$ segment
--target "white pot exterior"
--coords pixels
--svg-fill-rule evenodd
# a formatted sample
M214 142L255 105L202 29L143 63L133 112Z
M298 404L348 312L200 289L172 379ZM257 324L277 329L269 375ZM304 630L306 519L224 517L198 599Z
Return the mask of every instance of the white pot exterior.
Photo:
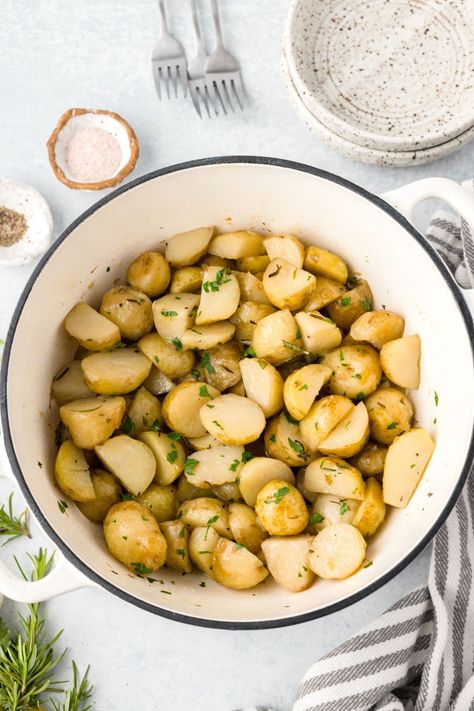
M281 625L324 614L363 596L401 569L430 539L459 493L473 456L474 380L471 321L466 305L441 261L408 224L386 203L339 179L303 166L264 159L226 159L222 162L204 162L182 166L139 179L106 198L72 225L40 264L20 301L5 349L2 381L3 427L10 464L40 523L73 565L94 581L135 603L161 614L197 624L231 627L263 627ZM158 575L164 585L134 576L108 554L100 527L87 521L71 503L64 515L56 502L64 498L53 482L57 409L50 405L50 379L72 354L75 347L61 326L66 313L81 298L97 306L104 291L123 278L129 261L141 251L161 249L172 234L212 223L220 230L243 228L294 233L304 241L332 249L369 280L378 306L384 305L406 317L406 334L419 333L422 341L421 387L412 394L418 420L436 438L437 447L427 472L406 510L392 510L380 532L369 543L367 556L374 564L342 582L318 581L304 593L291 594L269 581L246 593L230 591L209 580L200 588L201 574L184 576L162 569ZM440 400L436 408L435 390Z

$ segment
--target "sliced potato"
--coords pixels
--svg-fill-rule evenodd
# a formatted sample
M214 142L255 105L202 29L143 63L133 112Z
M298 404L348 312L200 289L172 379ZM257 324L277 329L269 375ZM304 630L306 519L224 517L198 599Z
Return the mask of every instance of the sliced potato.
M248 272L243 272L235 271L234 274L239 284L240 292L240 298L241 302L251 302L269 305L271 304L264 290L262 281L252 274Z
M241 381L242 377L239 363L241 359L242 349L240 345L234 341L230 341L202 354L206 359L207 367L203 368L206 381L221 391L225 390L235 385Z
M351 464L360 470L363 476L377 476L383 473L384 465L387 451L387 447L373 441L369 441L357 455L351 459Z
M349 331L351 324L364 313L372 310L373 300L372 294L369 286L366 281L359 279L354 287L344 293L337 299L327 305L327 311L331 319L344 331Z
M139 438L149 449L152 453L155 460L156 466L154 474L154 480L156 484L163 485L167 485L176 480L183 471L186 458L185 450L181 442L160 432L148 431L140 434Z
M177 489L178 501L181 502L202 497L211 497L215 496L214 491L209 489L203 489L196 487L190 483L183 473L177 481Z
M365 540L359 531L353 525L343 524L334 524L323 529L313 540L309 555L309 567L320 577L326 579L343 579L355 573L361 566L365 558L366 544Z
M434 442L428 433L422 428L417 428L398 436L388 448L383 475L383 496L386 503L398 508L405 507L413 494L427 466L435 448Z
M252 340L252 346L258 358L262 358L271 363L278 365L294 357L296 353L302 350L298 327L296 322L289 310L285 309L268 315L260 320L257 324L255 328Z
M117 325L84 302L80 302L71 309L66 317L64 325L67 332L72 336L86 349L100 351L114 346L121 338L120 331Z
M298 469L296 476L296 485L298 489L305 499L308 502L312 504L316 499L318 495L314 492L310 492L304 488L304 483L305 469L306 468L302 467Z
M264 529L272 535L281 536L300 534L308 526L309 516L308 511L303 497L296 487L282 479L274 479L264 485L257 495L255 511Z
M260 255L256 256L244 257L237 260L237 270L244 272L249 272L252 274L258 274L264 271L269 263L271 259L266 255Z
M382 374L378 353L375 349L367 345L353 345L334 349L325 355L321 363L332 369L333 373L328 384L331 393L343 395L356 400L362 400L375 391L380 382Z
M171 391L175 386L172 380L158 369L156 366L152 366L150 373L146 380L144 381L143 386L151 393L156 396L165 394Z
M310 532L315 534L330 525L341 523L351 524L361 503L355 499L343 498L330 494L317 494L312 507L312 511L310 517L310 524L309 528Z
M151 330L153 323L152 305L150 299L145 293L127 286L119 286L111 289L104 294L100 308L100 313L108 319L117 325L123 338L131 340L136 340Z
M304 349L314 355L319 355L323 354L339 345L342 339L342 333L335 323L318 312L308 313L304 312L300 312L295 315L295 319L300 331Z
M391 387L378 388L367 400L366 404L369 416L371 436L377 441L387 445L391 444L397 436L410 429L414 413L412 404L407 396L397 388Z
M350 336L356 341L361 341L369 343L379 350L380 350L385 343L401 337L404 330L404 319L400 316L392 312L383 310L381 311L370 311L363 314L351 325Z
M108 511L115 503L119 502L122 489L117 479L111 474L104 470L96 469L91 472L91 479L94 490L95 498L90 501L77 503L78 508L85 517L96 523L102 523L106 516Z
M235 337L240 341L247 342L251 342L257 323L263 318L276 311L274 307L269 304L262 304L250 301L247 301L240 304L235 313L231 316L230 320L235 326Z
M207 433L201 437L193 438L188 438L187 441L190 447L195 451L202 451L221 444L213 436Z
M289 537L271 537L262 542L262 548L269 571L278 584L291 592L300 592L309 588L314 581L315 575L309 567L309 551L314 537L307 535L298 535Z
M218 498L223 501L227 503L238 503L242 502L242 497L237 479L236 481L212 487L212 493Z
M299 426L304 445L310 452L316 452L320 444L354 408L353 403L346 397L339 395L330 395L322 398L316 401L311 407L307 415L300 421Z
M366 487L365 496L354 516L352 523L361 533L366 538L372 536L383 522L385 518L385 506L381 484L374 478L368 478L366 481Z
M162 415L169 428L180 433L185 437L189 438L200 437L206 435L206 429L198 416L202 406L220 395L219 391L211 385L204 385L198 382L187 381L179 384L164 398L162 405Z
M195 357L193 353L178 348L173 344L163 338L157 333L151 333L141 338L137 344L141 352L154 364L158 367L161 372L172 380L176 380L184 377L189 374L195 363Z
M212 574L215 580L226 587L237 590L249 589L256 586L268 576L268 572L261 560L240 544L221 538L217 543L214 549L212 568Z
M266 451L270 457L279 459L290 467L301 466L305 465L309 459L310 453L303 441L302 433L296 421L285 411L271 419L266 428L264 437Z
M202 488L207 488L233 482L238 478L240 470L243 465L242 457L244 453L244 448L240 446L217 445L207 449L193 453L192 457L186 459L185 474L189 481L195 486Z
M262 544L267 535L260 523L254 510L246 504L240 503L230 503L228 507L229 523L233 539L255 554L259 552Z
M191 293L200 291L201 287L203 270L200 267L190 266L175 270L171 279L170 290L170 294Z
M169 520L160 524L160 528L165 538L167 545L166 565L172 569L182 573L188 573L192 572L192 564L189 552L189 532L180 520Z
M57 484L63 493L70 498L76 501L85 502L89 502L95 500L95 493L92 481L89 467L82 451L70 440L66 440L61 445L57 454L55 464L55 476Z
M137 391L127 411L124 423L122 425L122 430L130 430L125 433L132 434L139 434L144 431L149 430L162 424L161 409L161 404L159 400L145 388L141 387Z
M254 232L246 230L225 233L215 236L211 241L207 250L209 254L228 259L240 259L264 254L263 241L262 236Z
M227 510L223 504L215 498L205 497L195 498L182 503L179 509L178 516L186 526L192 528L205 526L215 529L220 536L231 538L232 536L229 525Z
M283 394L285 405L291 416L298 420L300 420L307 415L312 405L319 393L321 389L329 379L331 375L331 371L327 366L316 364L311 364L298 369L285 380Z
M262 281L265 292L270 302L279 309L286 309L295 310L301 308L308 301L317 281L314 276L308 272L292 264L281 258L277 258L272 260L265 270Z
M115 475L129 492L136 496L146 490L154 478L156 468L155 459L152 452L145 444L126 435L120 435L107 440L104 444L98 445L94 448L97 455L106 468Z
M93 396L94 394L84 382L80 360L74 360L60 370L53 380L52 387L52 394L57 404L60 406L74 400Z
M175 268L185 267L190 266L197 262L206 252L214 231L214 227L204 227L177 234L170 238L166 247L165 254L167 261Z
M419 388L420 376L420 366L421 344L418 334L397 339L384 344L380 353L380 359L383 370L388 379L400 387L415 389Z
M158 523L161 523L175 518L177 512L178 506L177 492L175 487L170 485L157 485L152 483L145 491L136 498L137 501L151 511Z
M176 339L180 339L187 329L193 326L199 302L199 296L196 294L180 293L182 294L168 294L159 298L153 302L153 317L156 330L162 338ZM172 342L180 349L179 341Z
M235 331L235 326L229 321L222 321L217 323L201 326L191 328L184 332L181 338L183 348L186 350L192 349L207 350L214 348L225 343L233 338Z
M128 568L138 575L148 575L163 565L166 559L166 541L156 521L146 508L135 501L125 501L118 503L111 507L104 521L104 535L107 546L111 554Z
M274 366L270 363L263 359L255 358L245 358L240 361L240 369L245 390L247 397L258 404L261 408L266 418L270 417L280 411L283 407L283 389L284 383L282 377Z
M295 478L289 466L278 459L273 459L269 457L255 457L244 464L239 473L239 487L242 495L247 505L251 507L255 507L258 493L268 482L277 479L295 485Z
M350 465L342 459L335 457L322 457L314 460L307 467L305 473L304 488L315 493L321 493L332 494L339 497L360 500L364 500L365 490L365 483L360 472L354 467Z
M299 268L303 267L305 252L305 248L302 242L294 236L289 234L276 234L265 238L263 242L264 247L271 261L272 260L280 258Z
M232 272L228 269L211 266L204 270L199 304L195 322L197 326L214 323L225 320L232 316L238 307L240 296L240 289L238 281Z
M109 438L119 426L125 413L127 403L123 397L96 397L75 400L60 407L60 418L69 430L72 438L77 447L88 449L92 449L97 445Z
M361 401L331 432L319 445L318 449L323 454L341 457L351 457L358 453L363 447L369 438L369 416L365 404Z
M309 300L305 306L305 311L312 312L321 310L341 296L345 290L344 286L337 282L322 276L318 275L316 281L316 285Z
M199 412L199 416L205 429L221 443L231 445L244 445L256 440L264 430L266 422L264 413L259 405L252 400L233 394L229 393L216 398L202 406Z
M219 534L211 527L197 527L193 529L189 537L189 552L192 561L200 571L212 578L213 558L214 550L220 538Z
M145 252L132 261L127 270L127 282L134 288L144 293L151 298L155 298L164 292L167 288L170 282L171 274L169 263L161 253L157 252Z
M348 271L347 266L343 260L335 254L327 250L313 246L306 247L304 262L304 268L313 274L327 278L342 284L346 283L348 276Z
M105 395L123 394L131 392L140 386L147 378L151 369L151 362L138 350L126 348L97 353L88 356L81 361L81 367L85 383L95 393Z

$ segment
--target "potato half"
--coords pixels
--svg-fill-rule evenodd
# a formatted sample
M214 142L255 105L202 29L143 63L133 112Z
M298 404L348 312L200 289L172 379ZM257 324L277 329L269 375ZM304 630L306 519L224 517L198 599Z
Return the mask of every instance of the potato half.
M212 577L213 563L213 558L214 550L220 538L219 534L211 526L201 526L193 529L189 537L189 552L191 560L199 570L210 577Z
M113 322L93 309L92 307L82 302L75 305L69 312L64 323L66 331L78 341L80 345L89 350L95 350L100 351L114 346L121 338L119 327Z
M263 318L276 311L274 307L269 304L262 304L251 301L246 301L241 303L235 312L231 317L230 321L235 325L235 337L240 341L247 342L251 342L257 323Z
M314 276L308 272L281 258L277 258L272 260L265 270L262 281L265 292L270 302L279 309L285 309L296 310L302 307L308 301L317 281Z
M202 527L213 528L221 536L232 538L231 530L230 530L227 511L225 507L221 502L214 498L206 497L195 498L182 503L178 512L178 517L183 523L191 528Z
M300 592L309 588L316 577L309 566L309 551L314 537L307 535L298 535L289 537L270 537L262 542L262 548L269 571L278 584L291 592Z
M178 269L174 272L171 280L170 289L170 294L191 293L200 291L202 282L202 278L203 270L199 267L191 266Z
M139 350L126 348L96 353L85 358L80 362L85 383L94 392L101 395L125 394L131 392L140 386L147 378L151 369L151 362Z
M111 289L104 294L100 308L100 313L108 319L117 325L123 338L130 340L136 340L151 330L153 323L152 305L148 296L142 292L127 286L119 286Z
M366 477L371 476L377 476L383 473L384 466L387 450L388 448L376 442L369 441L359 453L351 459L350 463L361 471L362 475Z
M229 269L210 266L204 270L199 304L195 322L197 326L214 323L225 320L232 316L238 307L240 296L240 289L239 284L236 278Z
M210 243L207 251L211 255L213 255L228 259L240 259L247 257L262 255L264 252L262 236L254 232L246 230L225 233L215 236Z
M384 387L376 390L372 395L367 398L366 403L369 417L371 436L380 443L388 445L392 443L397 436L410 429L414 412L412 404L407 396L395 387Z
M92 449L97 445L107 440L120 425L126 409L126 400L122 397L97 397L75 400L60 407L60 418L69 430L72 438L77 447L87 449Z
M222 321L217 323L201 326L195 326L185 331L181 338L183 348L187 350L191 349L208 350L214 348L227 342L233 338L235 331L235 326L229 321Z
M136 498L136 501L140 503L151 511L158 523L161 523L175 518L177 512L178 506L177 492L175 487L170 485L163 486L152 483L145 491Z
M244 448L240 446L217 445L200 451L194 452L193 455L186 460L185 469L185 474L189 481L195 486L203 488L211 487L233 482L238 478L239 472L243 465L243 460Z
M383 477L383 496L386 503L398 508L405 507L413 494L432 456L435 446L434 442L428 433L421 427L402 434L389 446L385 462Z
M95 493L91 477L90 470L82 450L77 447L71 440L65 440L60 447L55 462L55 475L56 481L59 487L64 494L73 500L83 502L93 501L95 498Z
M207 382L215 387L220 391L225 390L235 385L241 381L242 377L239 363L242 355L242 347L234 341L227 342L208 351L204 354L206 366L204 369L204 375Z
M107 440L104 444L95 446L95 452L104 466L116 476L127 490L135 496L145 491L154 478L156 468L155 459L152 452L145 444L126 435L120 435Z
M234 540L238 543L244 546L253 553L257 554L260 550L261 546L267 535L260 523L254 510L248 505L241 503L230 503L228 507L229 524Z
M166 247L165 254L167 261L175 268L185 267L190 266L197 262L206 252L208 246L214 232L214 227L204 227L177 234L170 238Z
M327 311L331 319L336 323L338 327L345 331L349 331L351 324L364 313L372 310L373 300L372 294L369 286L366 281L359 279L354 287L345 292L337 299L327 305Z
M251 507L255 506L258 494L263 487L270 481L277 479L282 480L293 485L295 484L295 478L289 466L278 459L273 459L269 457L255 457L244 464L239 473L239 487L242 495L247 505Z
M355 400L362 400L375 391L380 382L382 374L378 353L373 347L364 345L351 345L333 349L320 361L334 372L329 381L329 389L331 393L342 395Z
M202 424L210 434L223 444L234 445L244 445L256 440L264 430L266 423L265 416L260 406L248 398L229 393L220 396L205 404L200 408L199 415Z
M300 312L295 315L295 319L300 331L304 349L314 355L319 355L323 354L339 345L342 339L342 333L335 323L318 312L307 313L305 312Z
M310 525L308 530L315 534L328 526L333 524L344 523L351 524L361 503L355 499L340 497L333 494L318 494L315 498L310 516Z
M289 234L276 234L265 238L263 243L270 260L280 258L299 268L303 267L305 252L305 248L302 242L294 236Z
M260 320L257 324L255 328L252 340L252 346L258 358L262 358L273 364L278 365L295 357L295 353L301 353L303 349L299 335L299 328L294 318L289 310L285 309L268 315Z
M199 302L199 296L195 294L180 293L182 294L168 294L159 298L153 302L153 317L156 330L162 338L169 338L180 350L179 341L185 331L193 326Z
M87 397L92 397L94 394L84 382L80 360L74 360L60 370L54 378L52 385L52 394L56 402L59 406L75 400Z
M122 431L127 434L137 434L161 426L162 422L161 411L161 404L157 397L143 387L137 390L131 403L127 411L127 414L122 425Z
M132 261L127 270L127 282L134 288L144 293L151 298L155 298L164 292L170 284L171 274L169 263L161 253L157 252L145 252Z
M343 260L337 255L327 250L313 246L308 246L306 250L304 262L304 268L313 274L331 279L342 284L346 283L348 276L348 271L347 266Z
M318 449L322 454L333 455L344 458L353 456L359 452L368 440L369 436L369 416L365 404L361 401L331 432L319 445Z
M351 325L350 336L356 341L366 342L380 350L385 343L401 337L404 330L404 319L400 316L392 312L383 310L381 311L370 311L363 314Z
M77 503L78 508L85 517L96 523L103 523L109 509L120 500L122 489L117 478L105 470L96 469L91 472L91 479L94 490L95 498L90 501Z
M254 587L264 580L268 575L268 571L265 567L262 561L241 544L221 538L217 543L214 549L212 568L212 574L215 580L226 587L237 590L248 589Z
M220 395L219 391L211 385L206 385L198 382L188 381L179 384L170 392L166 396L162 404L162 413L165 421L171 430L181 433L183 436L192 438L196 437L200 437L206 434L206 429L198 416L202 406Z
M170 520L160 524L160 528L166 541L167 545L166 565L172 569L182 573L188 573L192 572L192 562L189 553L189 533L181 520Z
M309 556L309 567L319 576L326 579L343 579L355 573L361 566L365 557L366 541L356 527L342 523L332 525L325 528L315 537L311 545Z
M152 363L158 367L161 372L172 380L176 380L184 377L189 374L195 363L195 357L193 353L176 347L173 343L163 338L157 333L150 333L140 339L137 345L140 350Z
M352 523L361 533L366 538L372 536L384 521L386 508L383 497L382 486L375 478L367 478L366 485L365 496L354 516Z
M360 500L364 500L365 490L365 484L360 472L342 459L335 457L322 457L314 460L307 466L305 474L304 484L304 488L310 491L317 493L333 494L339 497Z
M296 421L287 412L283 412L270 420L265 430L265 447L266 451L269 456L280 460L291 467L303 466L309 461L310 453L303 439L303 435Z
M274 479L264 485L258 493L255 508L256 513L264 529L272 535L281 536L300 534L306 527L309 520L309 514L303 497L296 487L282 479Z
M284 383L282 377L274 366L266 360L258 358L245 358L240 361L240 369L245 390L247 397L257 403L263 411L266 418L270 417L280 411L283 407L283 389Z
M172 484L184 470L184 465L186 458L184 447L176 438L176 433L171 433L172 436L160 432L152 431L140 433L139 440L147 446L154 456L156 467L154 475L154 479L157 484L164 485Z
M307 415L300 421L299 426L304 445L310 452L316 452L320 444L354 408L353 403L348 398L341 395L331 395L319 399L312 405Z
M309 300L305 306L305 311L312 312L321 310L341 296L345 290L344 286L337 282L322 276L318 275L316 281L316 285Z
M316 364L312 364L303 367L293 372L286 380L284 384L283 396L286 408L295 419L300 420L307 415L312 405L319 393L321 389L328 381L331 375L331 371L327 366Z
M420 380L420 365L421 343L418 334L397 339L384 344L380 353L380 359L383 370L388 379L397 385L412 389L418 389Z

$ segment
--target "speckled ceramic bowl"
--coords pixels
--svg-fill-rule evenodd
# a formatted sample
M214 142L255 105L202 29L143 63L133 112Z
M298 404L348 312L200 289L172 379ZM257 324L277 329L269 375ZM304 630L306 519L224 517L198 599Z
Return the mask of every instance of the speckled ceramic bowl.
M359 145L377 150L412 151L443 145L464 133L474 125L474 3L463 0L350 0L292 0L286 28L286 50L290 73L297 92L304 97L307 108L325 127L342 138Z

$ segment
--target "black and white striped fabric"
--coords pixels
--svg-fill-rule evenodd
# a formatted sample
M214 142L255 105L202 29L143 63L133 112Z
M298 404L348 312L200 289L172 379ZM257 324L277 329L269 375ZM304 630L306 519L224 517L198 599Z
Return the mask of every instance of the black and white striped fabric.
M445 524L435 538L428 584L412 591L374 622L310 667L301 683L292 711L474 711L474 469L460 498ZM465 265L461 231L466 229L453 214L436 213L427 233L427 238L443 257L460 285L468 289L472 285ZM249 709L246 711L270 711L270 709Z

